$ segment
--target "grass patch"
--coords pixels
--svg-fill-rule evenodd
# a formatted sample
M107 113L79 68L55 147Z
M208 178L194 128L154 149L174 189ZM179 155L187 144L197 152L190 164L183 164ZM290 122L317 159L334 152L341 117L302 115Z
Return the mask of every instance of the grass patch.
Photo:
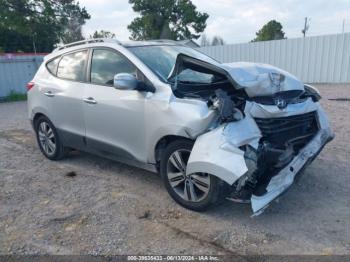
M11 91L11 92L8 96L3 99L4 102L8 102L23 101L27 100L27 94L20 93L13 91Z

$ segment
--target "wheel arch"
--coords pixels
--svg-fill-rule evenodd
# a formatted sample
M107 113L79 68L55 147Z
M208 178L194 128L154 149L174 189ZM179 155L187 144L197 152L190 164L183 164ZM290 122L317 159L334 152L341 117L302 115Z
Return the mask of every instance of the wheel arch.
M161 138L158 141L155 146L154 151L154 155L157 166L158 169L161 155L164 150L168 145L174 141L179 140L186 140L195 142L193 141L196 141L187 137L176 135L166 135Z
M33 121L33 127L35 127L36 122L39 118L43 116L49 119L45 114L41 112L38 112L34 114Z

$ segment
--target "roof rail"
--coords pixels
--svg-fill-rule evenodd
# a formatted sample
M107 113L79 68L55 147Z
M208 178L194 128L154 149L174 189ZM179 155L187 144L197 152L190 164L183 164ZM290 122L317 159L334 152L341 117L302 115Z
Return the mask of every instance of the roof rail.
M67 48L79 45L94 43L107 42L112 43L116 43L121 45L121 42L115 39L109 38L95 38L91 39L88 39L75 42L74 42L60 46L59 46L53 51L55 52Z
M148 41L153 42L168 43L177 43L177 41L176 40L164 39L155 39L154 40L150 40Z

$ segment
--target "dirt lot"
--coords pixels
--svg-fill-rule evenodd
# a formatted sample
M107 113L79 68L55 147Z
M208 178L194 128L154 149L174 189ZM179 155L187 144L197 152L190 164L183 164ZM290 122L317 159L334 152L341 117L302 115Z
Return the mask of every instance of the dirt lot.
M60 162L50 162L39 152L29 123L26 118L26 104L22 102L0 104L0 254L146 254L350 254L350 101L335 101L328 98L350 98L350 86L318 86L324 96L322 103L328 113L336 134L335 140L331 142L292 188L260 216L251 219L250 205L227 203L204 213L197 213L182 208L171 200L157 175L132 167L107 160L83 153L77 153ZM66 175L73 171L77 173L73 178Z

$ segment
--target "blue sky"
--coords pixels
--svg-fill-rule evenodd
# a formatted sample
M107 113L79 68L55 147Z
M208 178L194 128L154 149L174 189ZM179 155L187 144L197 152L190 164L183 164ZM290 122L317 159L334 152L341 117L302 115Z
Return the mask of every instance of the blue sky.
M206 12L210 15L205 33L209 37L216 35L220 36L228 43L236 43L247 42L255 37L255 32L259 30L261 26L273 19L275 19L282 23L286 36L289 38L302 37L301 30L303 27L305 16L311 18L308 35L315 35L341 33L343 20L345 19L345 31L350 33L350 0L210 0L191 0L197 7L199 11ZM107 30L115 33L118 39L123 40L127 40L131 34L126 27L137 15L132 9L127 0L79 0L81 6L85 6L92 17L84 27L83 31L86 37L96 30Z

